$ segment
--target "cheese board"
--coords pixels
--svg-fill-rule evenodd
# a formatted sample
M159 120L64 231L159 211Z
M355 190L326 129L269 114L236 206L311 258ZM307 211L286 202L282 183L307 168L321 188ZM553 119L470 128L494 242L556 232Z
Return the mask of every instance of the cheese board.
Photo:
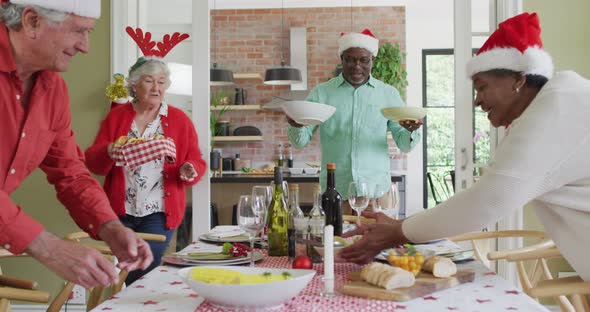
M395 301L407 301L430 294L437 291L447 289L465 283L472 282L476 274L470 270L459 270L454 276L447 278L437 278L429 273L421 272L416 276L415 284L410 287L388 290L368 283L360 279L360 272L353 272L347 275L348 282L340 289L341 293L352 296L373 299Z

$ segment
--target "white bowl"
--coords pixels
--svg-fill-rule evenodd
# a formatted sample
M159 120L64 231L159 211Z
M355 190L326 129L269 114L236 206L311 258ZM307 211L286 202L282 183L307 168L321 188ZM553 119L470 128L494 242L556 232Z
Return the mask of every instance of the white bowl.
M344 248L346 247L342 246L336 247L335 245L334 250L334 262L345 262L345 260L344 259L340 257L340 251ZM314 248L318 253L320 256L324 257L324 247L322 246L314 246Z
M289 172L292 174L302 174L304 169L302 168L289 168Z
M427 113L426 109L421 107L385 107L381 111L384 117L390 120L396 121L409 120L414 120L414 121L423 119Z
M277 307L287 302L297 295L309 283L316 273L314 270L287 269L276 269L255 267L211 266L211 268L220 268L240 272L247 274L261 274L268 272L275 274L281 274L285 272L291 273L292 279L262 284L248 285L229 285L213 284L196 281L190 278L190 273L193 267L180 269L178 273L187 285L188 285L198 294L214 305L229 308L245 309L243 308L253 309Z
M299 124L304 125L320 125L332 116L336 110L336 108L332 106L324 104L304 101L288 101L283 103L282 107L285 114Z
M304 172L307 174L317 174L319 172L319 168L310 167L306 167L305 169L304 167Z

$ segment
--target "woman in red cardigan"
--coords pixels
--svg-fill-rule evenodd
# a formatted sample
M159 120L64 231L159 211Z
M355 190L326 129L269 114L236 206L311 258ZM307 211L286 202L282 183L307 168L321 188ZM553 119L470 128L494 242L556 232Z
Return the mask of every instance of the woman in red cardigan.
M85 152L87 166L93 173L106 176L104 188L112 206L123 224L137 232L161 234L167 238L165 243L149 242L155 261L144 271L138 270L130 273L125 282L129 285L158 265L168 245L174 230L181 222L185 212L185 187L193 185L204 175L206 165L198 146L198 138L192 122L184 112L164 102L165 91L170 85L168 66L161 59L142 57L130 70L127 86L133 99L132 102L114 107L102 122L94 143ZM137 166L122 163L116 159L114 151L119 147L114 143L121 137L149 140L163 136L173 140L176 150L173 164L163 158L153 160Z

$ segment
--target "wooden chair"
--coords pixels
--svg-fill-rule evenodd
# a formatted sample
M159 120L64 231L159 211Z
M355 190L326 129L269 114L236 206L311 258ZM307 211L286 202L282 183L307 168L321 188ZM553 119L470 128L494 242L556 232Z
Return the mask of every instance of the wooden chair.
M546 296L540 296L533 292L533 289L544 282L553 280L553 277L549 270L546 259L557 257L552 250L556 250L554 242L546 237L545 232L540 231L518 230L500 231L468 233L449 238L455 242L464 241L471 241L473 248L475 257L483 262L489 267L492 261L504 260L516 264L517 271L519 279L523 292L535 299ZM521 248L515 249L484 252L482 246L479 242L483 240L507 238L513 238L515 237L536 239L538 243ZM563 311L577 311L567 297L563 295L548 296L553 297ZM530 256L530 253L544 255L546 257L536 257ZM526 261L532 263L528 272L525 265Z
M533 298L552 297L556 299L560 306L562 311L573 312L590 311L590 305L586 296L590 294L590 283L584 281L578 276L574 276L554 279L549 271L546 263L546 259L563 258L558 249L554 246L552 247L521 251L517 250L513 253L507 255L506 260L512 262L516 262L518 266L519 272L525 272L524 266L519 264L525 261L531 261L542 264L539 268L533 267L533 274L540 269L542 274L545 279L541 280L534 284L527 284L528 292ZM566 297L571 296L571 301Z
M101 252L107 258L112 261L115 259L112 252L109 247L96 241L91 239L87 233L83 232L74 232L65 236L65 239L73 241L95 249ZM74 283L68 282L51 303L46 312L58 312L67 300L75 285ZM89 295L86 306L88 311L89 311L96 307L101 301L105 288L102 286L97 286L89 290ZM111 295L118 293L122 288L128 273L126 270L121 270L119 274L119 282L116 284L111 286ZM137 236L147 241L165 242L167 238L163 235L144 233L136 233Z
M37 286L37 282L29 280L21 279L0 275L0 312L10 311L10 300L15 300L39 303L45 303L49 302L50 295L48 292L36 290Z

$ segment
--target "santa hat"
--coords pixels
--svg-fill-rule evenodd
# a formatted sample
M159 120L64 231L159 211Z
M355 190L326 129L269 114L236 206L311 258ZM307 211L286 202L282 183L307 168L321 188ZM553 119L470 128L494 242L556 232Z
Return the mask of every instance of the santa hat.
M339 47L339 56L346 50L350 48L363 48L369 51L373 56L377 56L378 50L379 40L373 35L369 29L365 29L360 33L342 33L338 41Z
M494 69L506 69L531 74L543 76L549 79L552 77L554 69L551 56L544 50L540 35L541 31L538 17L536 13L524 13L513 17L499 24L498 28L488 39L473 58L467 63L467 73L470 77L478 73Z
M10 2L14 4L27 5L35 5L43 8L69 13L83 17L95 18L96 19L100 17L101 9L101 0L0 0L0 3L5 3Z

